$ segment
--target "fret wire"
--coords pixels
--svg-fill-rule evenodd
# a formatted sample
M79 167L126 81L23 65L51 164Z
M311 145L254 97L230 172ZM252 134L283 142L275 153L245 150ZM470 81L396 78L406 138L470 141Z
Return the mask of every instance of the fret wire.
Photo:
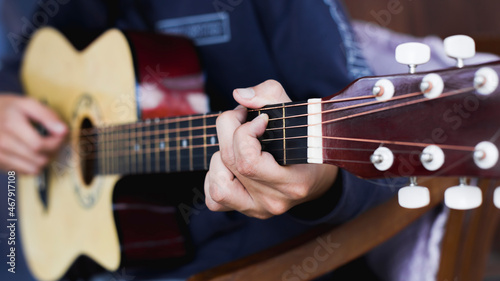
M124 174L128 174L128 157L126 156L122 156L122 161L121 168L122 166L122 171ZM121 151L126 151L127 147L126 146L125 140L122 139L120 146L121 146ZM128 134L127 130L127 126L123 126L122 129L122 134L126 135Z
M204 162L204 166L205 170L208 170L207 153L207 146L206 148L207 140L206 123L206 118L201 119L203 120L203 148ZM204 116L206 117L206 113Z
M140 169L139 172L142 173L144 172L143 165L143 155L142 150L143 146L142 142L143 134L142 130L138 130L137 145L137 151L139 159L139 166L138 168Z
M283 160L283 161L286 166L286 137L285 126L286 128L285 121L285 108L283 103L282 115L283 113L283 121L282 119L283 127Z
M106 160L108 162L107 165L107 174L111 174L112 172L112 164L111 155L112 155L111 151L112 147L111 147L110 143L112 140L110 136L110 131L111 131L109 127L108 128L106 134L107 135L106 140L107 138L106 145L108 154Z
M125 151L125 141L122 137L119 141L118 161L119 165L119 173L122 174L126 174L126 165L127 165L125 156L120 154L121 151ZM120 136L122 136L126 134L125 128L127 127L123 126L120 126Z
M155 164L156 168L155 170L156 172L160 172L160 150L159 148L156 152ZM155 119L155 131L159 132L159 119ZM160 138L161 140L161 136L160 134Z
M116 174L120 174L122 170L123 161L121 161L119 152L122 150L121 144L122 140L123 139L119 138L114 142L116 143L115 152L116 169L115 172ZM122 135L122 127L120 126L118 131L118 135Z
M108 145L109 147L108 140L108 127L105 127L104 135L105 145L105 160L109 159L109 150ZM105 161L105 168L106 174L109 174L109 161Z
M99 159L101 163L100 164L100 172L101 170L104 174L105 169L105 165L104 161L105 157L105 150L104 143L105 145L104 139L105 135L101 133L101 134L97 135L99 136L99 140L100 142L98 144L100 148L100 157L103 157Z
M192 121L190 118L188 122L188 127L191 128L188 133L188 142L189 150L189 166L191 172L193 169L193 162L192 160L193 152L191 144L192 144Z
M106 175L106 166L107 164L105 160L106 158L106 151L107 153L106 144L106 135L104 130L102 134L101 134L103 150L102 167L103 170Z
M120 139L113 137L113 139L114 139L112 143L113 147L113 156L114 168L113 173L115 174L119 174L120 169L119 168L119 153L118 155L119 148L118 144ZM119 130L115 130L113 130L113 135L119 133ZM120 127L118 127L118 129L122 128Z
M114 135L116 131L114 130L112 130L111 135L111 143L112 151L111 149L112 157L111 159L112 163L112 174L116 173L117 168L116 166L117 164L115 155L115 151L117 147L116 146L116 141L114 137Z
M132 166L134 162L132 152L132 147L130 144L130 140L132 139L133 135L133 131L129 125L125 125L125 126L128 138L127 140L124 140L124 146L127 148L123 151L127 151L128 155L126 156L127 162L127 167L129 175L134 173L133 168Z
M177 167L177 171L180 171L181 169L181 165L180 167L181 162L180 153L180 130L179 132L180 125L180 121L177 121L176 124L176 143ZM179 120L181 119L176 119Z
M170 140L169 129L169 125L167 124L165 124L165 129L164 127L166 139L165 151L166 159L165 164L166 162L166 171L169 172L171 171L170 162Z
M132 157L133 169L134 174L137 174L138 172L138 157L136 147L137 149L137 140L136 142L137 136L137 130L132 130L132 140L133 140L131 144Z
M127 165L129 174L130 173L133 173L133 169L132 165L134 162L133 163L132 149L131 151L132 147L130 144L130 141L127 141L126 145L127 149L126 151L130 152L129 153L127 157L128 161L128 165ZM131 126L128 126L127 124L126 128L127 128L129 140L132 138L132 131Z
M146 153L145 151L145 158L146 158L145 162L146 168L146 172L150 172L151 170L151 153ZM144 127L143 130L146 131L148 127ZM143 136L143 140L144 142L144 138L147 136ZM149 136L150 139L153 136ZM149 122L150 122L150 120L146 121ZM146 146L146 143L143 145ZM150 126L150 123L149 124Z
M114 160L114 152L115 148L114 141L113 133L114 135L114 130L110 130L110 145L111 151L110 155L111 169L111 173L112 175L115 171L115 166L116 164Z

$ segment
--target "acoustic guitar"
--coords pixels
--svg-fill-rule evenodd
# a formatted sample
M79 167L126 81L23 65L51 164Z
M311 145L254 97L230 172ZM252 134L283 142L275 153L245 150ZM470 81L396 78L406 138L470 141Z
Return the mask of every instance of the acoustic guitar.
M114 187L123 175L187 172L207 170L211 156L218 150L215 122L219 113L206 113L207 104L203 91L203 78L194 47L186 38L109 30L82 51L78 51L56 30L44 27L34 35L26 51L21 73L26 93L50 106L70 128L69 138L62 150L42 174L36 177L23 176L20 180L19 207L23 247L31 272L41 280L55 280L62 276L80 255L87 256L107 270L114 271L126 260L137 260L154 257L161 247L140 252L131 246L137 241L162 240L144 231L136 231L132 234L122 233L134 211L116 215L122 205L113 198ZM248 120L263 112L270 116L269 125L261 139L263 149L272 154L278 163L285 165L304 163L322 163L335 165L363 178L438 176L499 178L500 174L498 159L500 120L496 111L500 108L500 95L498 88L499 62L423 73L360 78L354 81L343 90L331 96L249 110ZM128 205L144 205L145 201L138 197L127 197Z

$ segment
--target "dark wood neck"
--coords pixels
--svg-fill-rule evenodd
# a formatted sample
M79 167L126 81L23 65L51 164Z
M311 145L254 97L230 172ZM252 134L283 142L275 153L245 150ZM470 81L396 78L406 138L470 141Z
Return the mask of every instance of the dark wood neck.
M89 136L81 137L81 143L92 143L94 153L87 153L86 161L93 161L92 166L94 171L98 174L140 174L208 170L210 160L213 154L219 150L215 124L219 113L209 113L211 114L195 115L143 121L136 123L99 128ZM265 107L259 110L249 110L247 119L251 120L261 113L269 114L269 122L267 130L261 138L263 149L273 155L278 163L283 165L290 164L307 163L307 104L301 103L290 103ZM80 149L85 152L85 147Z

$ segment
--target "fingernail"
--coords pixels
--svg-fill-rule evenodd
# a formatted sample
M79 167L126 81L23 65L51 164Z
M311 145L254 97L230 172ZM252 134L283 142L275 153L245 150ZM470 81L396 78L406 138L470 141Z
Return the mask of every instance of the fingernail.
M270 117L265 113L261 113L261 114L257 116L254 120L258 119L262 119L266 121L267 123L267 119Z
M255 95L255 90L254 92L253 88L240 88L236 90L241 97L245 99L250 99L254 97Z
M64 132L66 128L64 124L60 123L53 123L51 126L52 131L55 133L62 133Z

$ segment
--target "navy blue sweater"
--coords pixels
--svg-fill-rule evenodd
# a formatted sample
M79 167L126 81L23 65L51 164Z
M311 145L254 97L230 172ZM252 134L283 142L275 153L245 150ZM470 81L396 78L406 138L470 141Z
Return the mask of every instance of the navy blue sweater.
M52 0L55 6L37 4L33 11L48 15L41 18L27 17L36 29L45 23L61 29L80 29L100 31L112 27L129 30L144 30L169 33L180 33L191 37L197 46L206 77L206 91L210 97L212 110L228 110L236 105L232 97L232 89L253 86L269 79L275 79L281 82L291 99L297 101L302 101L312 97L328 96L338 91L356 78L371 74L356 45L345 12L336 0L177 0L165 1L145 0L99 1L95 0L75 1ZM341 176L334 186L322 198L295 208L289 213L266 220L252 219L238 213L216 213L200 207L190 218L189 228L196 251L193 261L172 271L158 272L156 277L175 277L183 278L197 272L238 258L268 247L297 235L319 223L343 223L393 195L395 190L388 181L364 181L342 170ZM15 35L8 37L13 48L18 55L4 59L4 67L0 73L0 91L21 91L17 77L19 57L31 32L30 28L21 26Z

